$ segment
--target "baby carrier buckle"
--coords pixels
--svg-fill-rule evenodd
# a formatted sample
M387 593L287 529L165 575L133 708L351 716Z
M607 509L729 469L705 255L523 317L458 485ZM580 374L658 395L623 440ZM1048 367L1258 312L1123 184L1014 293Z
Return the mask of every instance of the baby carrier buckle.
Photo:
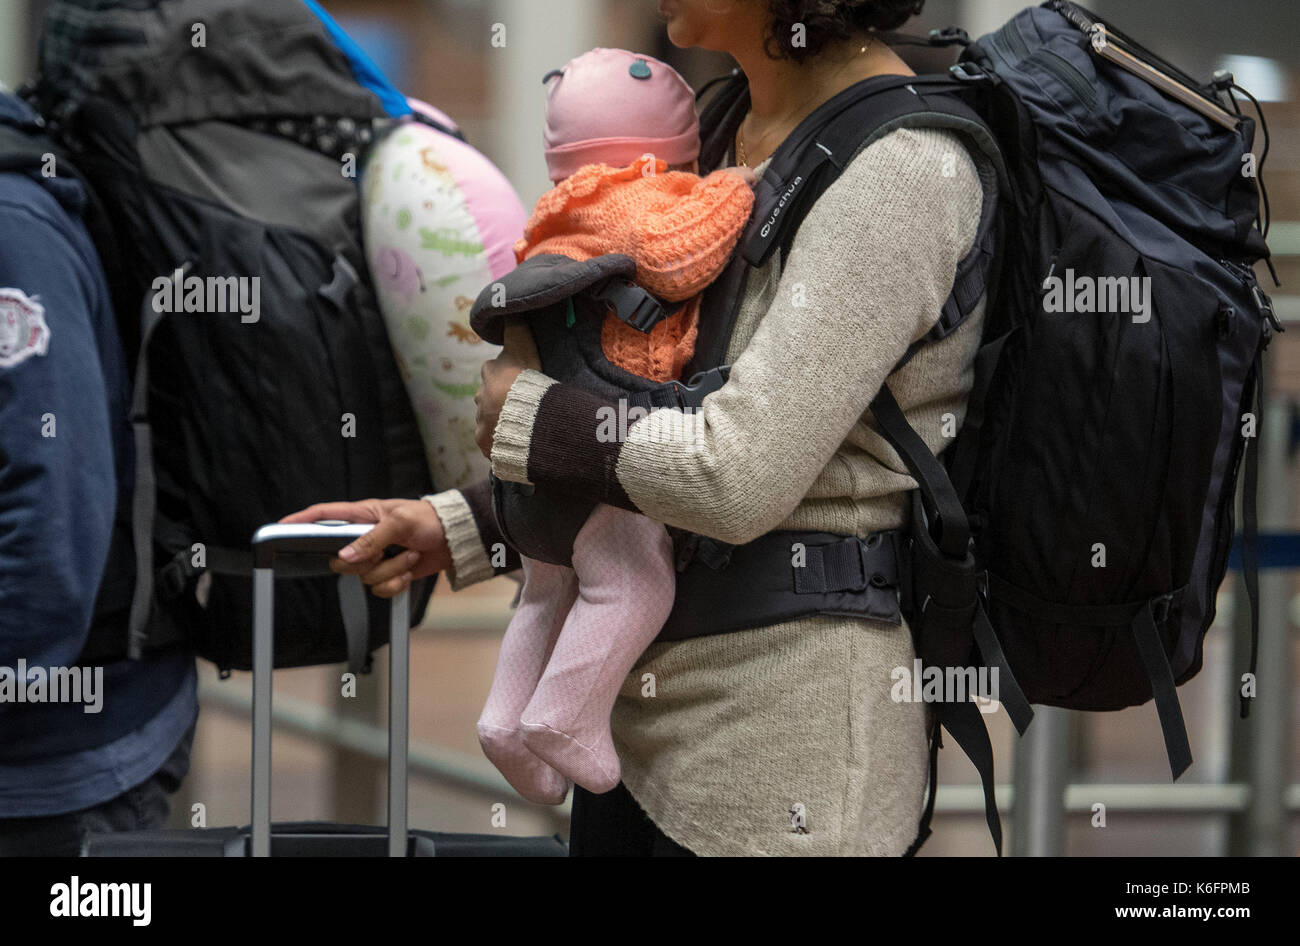
M663 305L648 291L620 277L612 277L590 290L590 297L613 308L618 319L641 332L648 333L669 314Z

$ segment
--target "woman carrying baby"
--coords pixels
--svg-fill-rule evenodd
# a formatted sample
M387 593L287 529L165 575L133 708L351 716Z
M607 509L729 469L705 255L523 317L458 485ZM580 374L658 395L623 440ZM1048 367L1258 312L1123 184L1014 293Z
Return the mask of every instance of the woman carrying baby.
M564 490L729 544L744 545L775 529L810 530L861 536L902 526L913 479L878 431L868 407L886 379L909 423L936 453L946 445L944 415L963 419L983 320L983 302L959 329L892 371L906 350L935 324L979 228L984 194L977 171L960 138L944 130L895 129L859 151L809 210L788 250L749 272L727 355L731 376L691 417L664 408L636 421L616 444L596 437L597 397L543 375L532 358L509 350L485 366L479 399L479 435L499 479ZM622 784L602 795L575 788L570 849L576 854L903 854L915 838L927 784L927 716L924 704L890 699L891 671L914 659L907 625L821 613L744 631L653 644L635 661L612 708L612 733ZM770 157L806 116L835 95L873 76L912 74L876 33L897 28L921 8L918 0L659 0L673 43L730 52L748 80L749 108L734 135L731 160L763 175ZM486 484L417 502L397 500L317 506L296 516L379 522L371 534L343 551L336 568L361 575L377 594L393 595L415 577L447 569L456 588L496 573L490 550L500 541ZM381 557L390 543L412 550L391 559Z

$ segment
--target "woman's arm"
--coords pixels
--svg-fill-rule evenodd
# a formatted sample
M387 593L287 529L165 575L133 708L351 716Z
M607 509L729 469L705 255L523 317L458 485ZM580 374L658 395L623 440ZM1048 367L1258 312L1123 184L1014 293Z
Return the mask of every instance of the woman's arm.
M502 406L490 449L494 472L503 479L549 485L643 513L670 524L738 545L775 528L793 511L870 403L897 361L936 321L952 287L957 265L973 245L983 199L973 163L957 137L939 131L899 130L864 149L819 200L803 222L768 309L749 344L733 364L729 381L694 414L659 409L630 426L622 443L608 437L608 403L529 369L518 374Z

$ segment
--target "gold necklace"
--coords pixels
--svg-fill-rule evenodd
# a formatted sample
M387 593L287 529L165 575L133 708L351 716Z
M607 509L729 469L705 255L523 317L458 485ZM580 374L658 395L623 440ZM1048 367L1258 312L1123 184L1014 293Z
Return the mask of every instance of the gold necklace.
M740 166L749 167L743 127L743 120L737 130L737 155ZM866 53L869 48L875 43L876 38L873 34L866 45L862 46L858 54L849 58L830 78L826 84L833 82L858 56ZM784 121L797 114L820 94L820 88L813 95L803 101L795 110L791 111ZM782 126L778 123L762 135L757 143L760 147L772 132Z

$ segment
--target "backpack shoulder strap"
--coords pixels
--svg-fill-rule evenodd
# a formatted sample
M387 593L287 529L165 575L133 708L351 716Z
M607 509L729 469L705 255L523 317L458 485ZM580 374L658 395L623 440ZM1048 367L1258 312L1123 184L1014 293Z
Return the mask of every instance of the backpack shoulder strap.
M118 241L114 238L112 221L98 195L86 176L74 164L66 148L54 141L46 130L31 126L19 127L0 123L0 172L26 172L38 169L44 165L47 155L54 154L58 177L76 180L85 201L79 215L91 237L102 266L106 273L115 273L119 269Z
M699 159L700 173L706 174L723 166L733 137L739 124L749 107L749 96L748 85L743 73L737 68L727 75L717 77L704 85L696 96L698 105L712 90L717 89L700 110L701 147Z
M945 75L928 76L880 76L865 80L829 99L802 122L774 154L757 188L754 213L731 265L704 295L695 356L689 366L692 375L722 366L750 269L764 265L779 247L784 258L809 210L859 152L892 131L905 127L949 129L961 133L979 167L987 198L975 247L959 269L954 295L932 335L937 338L953 332L984 294L984 278L992 254L996 196L1007 175L995 137L983 121L953 93L964 92L971 84ZM726 98L725 118L717 110L705 116L723 122L730 130L720 136L718 125L705 126L705 139L713 149L729 140L749 98L742 77L730 81L728 91L714 99L711 106Z
M102 208L83 174L74 166L65 149L59 145L43 130L29 126L25 128L0 123L0 172L27 172L41 169L50 155L54 156L58 177L74 179L81 188L91 209L97 214L102 214Z

